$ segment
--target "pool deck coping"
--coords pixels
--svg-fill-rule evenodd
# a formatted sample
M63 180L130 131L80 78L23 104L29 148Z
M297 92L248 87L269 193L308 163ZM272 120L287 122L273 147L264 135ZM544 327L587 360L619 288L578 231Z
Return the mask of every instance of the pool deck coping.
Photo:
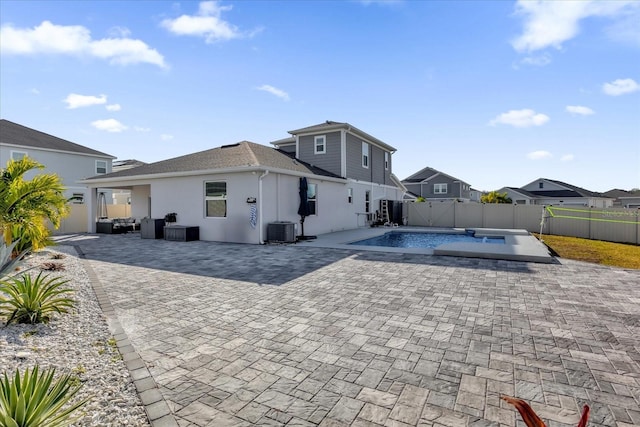
M362 228L319 235L316 239L302 241L298 243L309 246L339 249L415 254L479 258L544 263L553 263L557 262L545 245L525 230L519 229L468 228L447 228L413 227L401 226L403 227L386 227ZM474 230L477 237L492 236L503 236L505 240L505 245L467 242L446 243L435 248L400 248L375 246L355 245L349 243L379 236L391 231L414 232L449 233L453 232L463 233L468 230Z

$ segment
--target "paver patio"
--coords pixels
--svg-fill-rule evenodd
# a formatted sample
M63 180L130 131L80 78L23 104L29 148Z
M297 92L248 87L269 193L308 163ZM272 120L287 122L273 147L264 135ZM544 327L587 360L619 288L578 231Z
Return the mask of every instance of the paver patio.
M119 321L134 348L145 363L179 426L232 426L254 425L523 426L520 416L498 396L505 394L526 399L550 426L576 426L582 404L591 406L590 426L640 426L640 271L617 269L564 260L557 265L324 249L298 245L264 246L146 240L134 235L89 235L61 239L61 244L74 244L81 250L108 296Z

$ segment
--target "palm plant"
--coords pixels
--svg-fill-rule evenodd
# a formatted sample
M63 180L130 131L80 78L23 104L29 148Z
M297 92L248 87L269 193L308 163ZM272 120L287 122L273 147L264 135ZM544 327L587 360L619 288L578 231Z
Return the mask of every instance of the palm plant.
M50 319L50 315L55 312L60 313L67 313L69 309L73 308L76 301L65 296L73 290L61 287L69 281L58 277L50 278L41 272L34 278L28 274L24 274L20 277L0 281L0 314L7 317L7 325L12 322L33 324L38 323L47 323Z
M31 371L27 368L23 376L17 370L11 381L6 372L0 382L0 425L11 427L57 427L68 426L80 417L72 418L72 414L86 403L88 398L73 404L69 404L82 386L73 386L73 377L69 375L64 375L53 381L55 369L46 370L40 375L38 365Z
M61 219L68 214L69 210L60 178L54 174L37 174L30 180L25 180L23 175L34 169L44 169L43 165L26 156L19 160L11 160L7 163L6 168L0 170L0 230L7 245L20 238L22 249L31 246L36 250L45 246L48 242L49 232L45 224L45 220L49 220L55 228L59 227Z
M546 427L546 425L540 417L535 412L524 400L506 396L501 396L502 399L512 405L517 409L526 425L529 427ZM584 405L582 414L577 427L586 427L588 421L590 409L588 405Z
M501 193L497 191L493 191L488 193L481 196L481 202L484 203L512 204L512 199L508 197L507 192Z

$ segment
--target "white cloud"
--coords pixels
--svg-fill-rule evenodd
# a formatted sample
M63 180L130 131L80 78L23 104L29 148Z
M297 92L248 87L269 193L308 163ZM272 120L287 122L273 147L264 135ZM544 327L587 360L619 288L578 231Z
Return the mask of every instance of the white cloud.
M103 94L99 96L86 95L82 95L71 93L62 101L67 103L67 109L73 109L97 105L105 104L107 101L107 96Z
M258 90L267 92L272 94L286 101L290 100L289 99L289 95L284 91L270 85L262 85L262 86L255 88Z
M255 34L258 30L249 33L245 33L239 30L238 27L221 18L222 13L231 10L233 6L220 6L219 1L204 1L199 4L199 9L195 15L183 15L174 19L166 19L161 22L161 26L173 33L177 35L181 35L203 37L207 43L214 43L218 41L222 41L246 37L250 37Z
M134 130L138 132L150 132L151 130L152 129L138 126L134 126L133 129Z
M562 156L561 159L562 162L568 162L573 160L574 159L574 155L572 154L566 154Z
M116 26L109 29L108 34L110 37L117 38L127 38L131 35L131 31L128 28L124 27Z
M534 66L538 66L540 67L548 65L551 61L551 56L547 53L543 53L545 54L534 56L528 56L522 59L521 62L522 64Z
M35 95L39 95L40 93L40 92L37 88L33 88L29 90L30 93Z
M541 160L551 158L553 157L551 153L547 151L541 150L537 150L539 151L534 151L527 154L527 158L528 158L532 160Z
M120 104L109 104L111 105L106 105L105 108L109 111L120 111L121 109L121 108Z
M566 111L572 114L577 115L583 115L583 116L596 114L595 113L593 109L583 106L566 106Z
M173 139L174 137L173 135L167 134L161 134L160 137L162 141L168 141Z
M605 83L602 88L603 92L608 95L617 96L625 94L634 92L640 90L640 85L633 79L628 78L626 79L618 79L614 81L609 83Z
M140 40L123 37L106 38L98 40L92 39L88 28L81 26L68 26L56 25L48 21L43 21L40 25L33 28L16 28L11 25L5 25L0 28L0 50L4 54L26 55L47 54L86 55L108 60L112 64L125 65L139 63L148 63L162 67L166 67L163 56Z
M104 120L97 120L91 123L96 129L114 133L119 133L129 128L124 125L117 120L113 119L106 119Z
M492 126L499 124L504 124L516 127L523 127L540 126L549 121L549 117L546 115L541 113L537 113L533 110L529 109L524 109L520 110L511 110L505 113L500 114L488 123Z
M598 17L623 18L627 15L628 11L638 7L639 3L633 0L608 1L592 0L570 1L542 1L518 0L516 7L516 14L524 17L524 33L510 42L516 51L522 52L526 51L531 52L549 47L562 48L562 43L575 37L580 31L580 20L591 17Z

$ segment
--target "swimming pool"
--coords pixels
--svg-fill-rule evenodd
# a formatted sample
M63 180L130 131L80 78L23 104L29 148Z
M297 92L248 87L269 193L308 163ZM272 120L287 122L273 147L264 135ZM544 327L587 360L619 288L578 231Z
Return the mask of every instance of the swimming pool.
M475 243L502 244L506 243L504 237L493 236L489 237L476 237L470 233L463 234L439 233L407 232L392 231L376 237L349 243L350 245L371 246L397 247L402 248L434 248L445 243L468 242Z

